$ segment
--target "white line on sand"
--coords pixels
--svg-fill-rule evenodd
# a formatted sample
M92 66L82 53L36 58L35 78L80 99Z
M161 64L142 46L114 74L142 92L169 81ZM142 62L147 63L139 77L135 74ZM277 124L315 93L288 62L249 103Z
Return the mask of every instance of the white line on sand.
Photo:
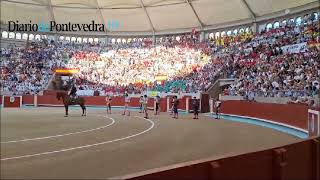
M3 142L0 142L2 144L14 143L21 142L32 141L46 139L61 137L66 136L77 134L85 133L98 130L106 128L114 124L115 122L115 120L111 118L104 116L102 116L108 118L112 120L112 122L104 126L99 127L92 129L81 131L69 133L64 134L60 134L51 136L42 137L26 139L19 140L15 140Z
M121 138L116 139L102 142L98 143L81 146L64 149L62 149L54 151L45 152L41 153L33 154L26 155L13 157L5 158L0 159L2 161L17 159L20 159L25 158L38 156L52 154L62 152L70 151L74 150L87 148L96 146L110 143L124 140L132 138L143 134L148 132L149 131L154 128L155 123L151 120L143 118L136 116L135 117L146 120L147 121L152 125L147 129L143 131L136 134L135 134Z

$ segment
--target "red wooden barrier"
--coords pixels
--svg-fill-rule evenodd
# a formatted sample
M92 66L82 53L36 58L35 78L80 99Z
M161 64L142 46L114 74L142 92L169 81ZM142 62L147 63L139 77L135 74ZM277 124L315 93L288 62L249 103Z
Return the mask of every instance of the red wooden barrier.
M22 98L22 103L25 104L34 104L34 95L23 95Z
M221 112L227 114L233 114L237 115L253 117L265 119L290 125L305 129L307 129L308 109L307 105L295 104L274 104L262 103L243 101L233 101L223 101L221 108Z
M186 110L186 99L189 97L190 100L190 97L188 96L185 96L179 99L177 100L179 100L178 109L182 110ZM169 109L173 108L172 107L173 96L167 96L168 99L169 97ZM165 99L164 97L163 100L167 101L166 97Z
M106 105L105 100L106 97L98 96L93 96L87 97L89 96L84 96L85 102L86 100L86 105L104 106ZM120 100L117 98L113 98L112 105L114 106L118 106L113 104L115 104Z
M167 112L167 99L165 98L161 98L160 101L160 111L163 112Z
M38 105L63 105L62 100L58 101L55 95L44 95L42 96L38 96L38 100L37 101ZM86 102L86 105L99 106L104 106L106 105L105 96L83 96ZM111 106L124 106L124 97L113 97L112 101ZM139 98L137 97L133 97L135 98L131 98L130 107L140 107ZM163 112L167 111L166 110L166 100L167 99L163 98L160 101L160 110ZM154 99L149 97L148 102L148 107L153 109L154 105ZM26 99L24 103L31 104L33 103L33 98L31 102L31 97L27 96L26 95Z
M148 101L147 107L153 109L154 109L154 99L153 98L149 98ZM139 107L139 103L138 103L133 106L138 107ZM136 99L139 101L139 98Z
M37 102L38 100L38 105L63 105L62 100L59 101L59 99L58 101L55 95L45 95L43 96L38 96Z
M210 112L210 107L209 102L210 98L209 94L205 94L203 93L200 98L201 100L201 105L200 103L201 109L201 113L205 113Z
M319 154L319 137L315 139L310 139L280 147L241 155L228 155L224 158L199 160L190 162L177 164L165 167L150 170L125 176L121 177L116 177L115 179L147 180L154 180L171 179L176 180L180 179L187 180L245 180L243 179L250 180L275 180L273 179L282 180L314 180L319 179L319 163L320 159Z
M179 100L178 109L180 109L185 110L186 108L186 101L187 97L185 96L180 99Z

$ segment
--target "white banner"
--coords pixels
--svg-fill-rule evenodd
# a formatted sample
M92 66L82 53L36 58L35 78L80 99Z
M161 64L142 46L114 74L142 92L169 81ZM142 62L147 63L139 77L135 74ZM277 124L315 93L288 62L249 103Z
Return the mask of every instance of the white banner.
M77 93L75 93L79 96L94 96L94 92L96 91L92 90L77 90ZM107 94L103 91L99 91L99 96L104 96Z
M302 43L290 45L285 46L281 47L282 50L284 54L292 54L296 53L305 52L307 51L307 42L303 42L305 43Z
M93 96L94 94L94 90L78 90L76 94L79 96Z

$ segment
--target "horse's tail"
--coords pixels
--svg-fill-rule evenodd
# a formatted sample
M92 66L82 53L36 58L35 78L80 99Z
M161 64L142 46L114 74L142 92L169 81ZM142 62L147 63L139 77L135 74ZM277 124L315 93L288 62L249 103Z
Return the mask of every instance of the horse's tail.
M57 92L56 97L58 101L60 101L61 95L61 93L59 92Z

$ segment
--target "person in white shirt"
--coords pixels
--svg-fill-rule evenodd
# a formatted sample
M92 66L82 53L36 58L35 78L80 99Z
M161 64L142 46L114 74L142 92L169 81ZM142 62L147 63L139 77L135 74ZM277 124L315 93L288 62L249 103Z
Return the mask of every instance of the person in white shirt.
M131 99L128 94L129 93L125 93L125 98L124 96L125 100L124 111L122 115L126 115L127 113L127 116L130 116L129 105L129 104L131 100Z
M220 112L221 104L221 100L220 102L218 97L217 100L216 100L214 105L216 112L216 118L214 119L219 119L220 117Z
M144 95L143 103L143 107L145 115L145 117L143 118L149 119L148 114L148 106L147 108L148 104L148 99L147 95Z
M143 113L144 111L144 107L143 103L144 101L144 97L142 96L141 95L139 100L140 106L140 112L138 113Z
M106 99L107 113L107 114L111 114L111 107L112 97L108 95L107 94L105 101Z

